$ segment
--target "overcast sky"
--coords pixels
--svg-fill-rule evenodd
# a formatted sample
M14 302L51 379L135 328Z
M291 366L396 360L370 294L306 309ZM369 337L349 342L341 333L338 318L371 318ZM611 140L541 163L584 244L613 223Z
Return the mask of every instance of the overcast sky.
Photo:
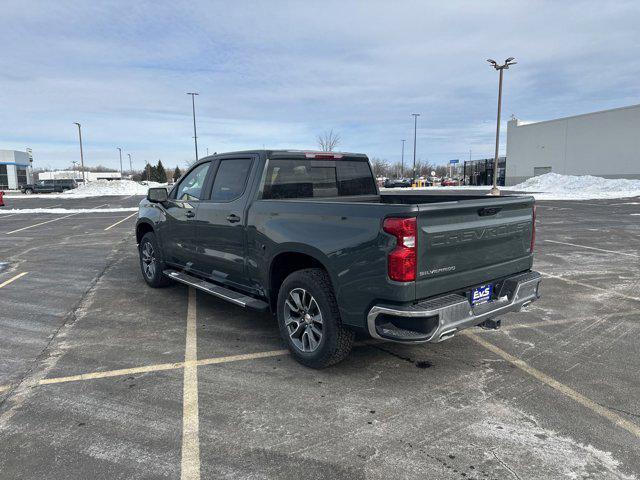
M372 1L234 2L86 2L2 1L0 34L0 148L23 150L32 147L36 166L64 167L79 158L75 121L82 122L86 164L118 166L117 145L133 155L134 167L141 168L146 160L184 166L193 156L191 104L187 91L195 91L200 153L264 148L316 148L316 134L333 128L343 138L339 150L362 152L394 162L400 161L401 139L407 139L406 158L412 156L413 130L412 112L419 113L417 158L443 164L452 159L484 158L493 154L498 75L484 59L514 56L519 63L506 72L503 111L505 122L512 114L529 122L640 103L640 1L520 2L469 1L409 2Z

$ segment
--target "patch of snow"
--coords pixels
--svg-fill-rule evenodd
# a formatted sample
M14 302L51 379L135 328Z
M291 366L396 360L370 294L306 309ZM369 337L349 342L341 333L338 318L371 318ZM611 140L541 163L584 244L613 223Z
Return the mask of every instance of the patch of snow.
M563 175L551 172L543 175L533 177L518 185L500 188L505 192L523 192L531 195L540 200L584 200L624 198L640 196L640 180L620 179L609 179L588 175L581 176ZM456 191L473 190L490 190L492 186L455 186L449 187L433 186L431 187L401 188L381 188L380 191L430 191L442 193L452 193ZM630 202L617 205L632 205L639 204L638 202Z
M131 180L99 180L81 184L78 188L69 190L62 193L40 194L35 194L29 195L19 194L5 195L5 198L49 198L68 199L107 196L132 196L137 195L142 196L146 195L149 188L154 187L167 187L166 183L149 182L145 185Z
M469 433L475 444L484 445L486 461L498 461L504 469L504 476L516 473L518 478L559 478L578 479L589 478L631 480L637 478L632 475L627 475L620 470L621 463L613 457L613 453L601 450L592 445L582 443L572 438L540 426L534 417L512 406L502 403L488 403L485 407L485 415L481 420L470 427Z
M62 214L85 213L109 213L132 212L138 211L137 207L124 207L120 208L108 208L100 209L96 208L92 209L76 209L54 208L43 208L21 209L0 209L0 216L4 214Z
M622 198L640 196L640 180L618 179L609 179L588 175L579 176L569 175L563 175L551 172L546 174L530 178L524 182L507 189L531 193L538 200L578 200L601 199Z
M380 190L389 192L398 191L433 191L443 193L450 193L451 191L462 190L489 190L493 187L490 185L482 185L478 186L472 185L466 185L462 186L437 186L415 187L391 187L393 188L380 187Z

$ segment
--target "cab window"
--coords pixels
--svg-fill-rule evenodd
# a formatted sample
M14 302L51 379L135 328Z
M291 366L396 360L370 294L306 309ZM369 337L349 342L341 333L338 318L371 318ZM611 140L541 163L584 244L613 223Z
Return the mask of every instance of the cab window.
M215 202L230 202L239 198L244 192L252 161L251 159L229 159L227 160L221 160L216 175L212 190L211 200Z
M175 198L178 200L198 200L202 198L202 190L210 164L209 162L198 165L183 178L178 187L175 194Z

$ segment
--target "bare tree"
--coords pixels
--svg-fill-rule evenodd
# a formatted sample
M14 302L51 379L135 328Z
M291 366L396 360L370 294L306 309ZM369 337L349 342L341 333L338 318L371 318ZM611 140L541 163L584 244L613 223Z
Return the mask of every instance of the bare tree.
M317 142L321 150L326 152L330 152L334 150L341 141L340 135L336 133L335 134L332 128L329 132L326 131L317 137Z
M386 160L375 157L371 159L371 164L373 171L375 177L385 177L389 175L390 171L390 166Z

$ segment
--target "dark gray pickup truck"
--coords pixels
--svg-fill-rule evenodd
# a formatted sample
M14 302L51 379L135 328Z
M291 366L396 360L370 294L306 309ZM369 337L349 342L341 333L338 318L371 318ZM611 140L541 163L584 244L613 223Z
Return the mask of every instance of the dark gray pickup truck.
M288 151L249 151L213 155L196 162L171 190L152 188L140 205L136 231L143 277L152 288L178 281L243 307L271 311L276 317L282 336L295 358L305 365L319 369L346 358L357 334L404 343L438 342L453 336L458 330L478 325L497 327L496 315L519 310L539 297L540 274L531 270L535 235L535 207L533 197L436 194L415 192L380 193L365 154Z

